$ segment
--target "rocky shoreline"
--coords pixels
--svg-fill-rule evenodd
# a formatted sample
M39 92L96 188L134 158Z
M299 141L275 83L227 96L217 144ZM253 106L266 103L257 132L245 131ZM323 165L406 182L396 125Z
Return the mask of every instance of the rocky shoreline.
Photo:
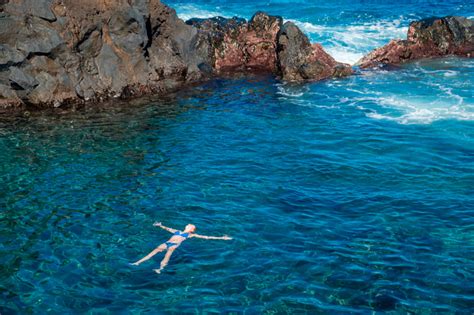
M125 98L163 94L187 84L196 83L218 75L247 72L260 72L274 74L283 80L294 81L318 80L351 75L354 71L350 65L337 62L318 44L312 44L296 25L258 11L249 22L240 18L227 19L219 17L207 19L192 19L186 22L178 18L175 11L157 0L19 0L0 0L0 108L22 108L26 106L44 108L89 102L99 102L113 98ZM363 57L357 65L363 69L386 64L397 64L414 59L452 55L472 57L474 50L474 21L461 17L445 17L413 22L410 26L407 40L395 40Z
M393 40L388 44L380 48L376 49L364 57L355 64L363 68L368 68L386 64L397 65L412 60L453 55L470 58L474 56L474 21L463 17L450 17L440 18L431 18L413 22L410 24L407 36L407 40Z

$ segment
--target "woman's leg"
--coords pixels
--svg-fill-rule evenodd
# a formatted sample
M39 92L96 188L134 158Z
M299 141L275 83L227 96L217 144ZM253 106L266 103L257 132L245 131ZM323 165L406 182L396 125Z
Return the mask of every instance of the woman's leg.
M171 256L173 253L175 249L175 247L170 247L172 248L169 248L163 259L160 264L160 268L158 269L154 269L155 272L159 274L165 268L169 261Z
M146 256L141 259L138 261L134 263L131 263L131 265L136 265L136 266L142 263L143 262L148 260L158 253L163 251L166 250L167 247L166 244L161 244Z

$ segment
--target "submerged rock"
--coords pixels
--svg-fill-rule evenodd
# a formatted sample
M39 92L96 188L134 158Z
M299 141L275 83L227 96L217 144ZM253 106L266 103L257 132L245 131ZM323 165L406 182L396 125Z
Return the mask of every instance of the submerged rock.
M361 68L365 68L377 66L381 64L399 64L411 60L423 58L446 56L447 55L456 55L466 57L474 57L474 21L463 17L456 17L450 16L442 18L433 18L425 19L411 23L408 32L407 40L393 40L387 45L377 49L365 56L357 63Z

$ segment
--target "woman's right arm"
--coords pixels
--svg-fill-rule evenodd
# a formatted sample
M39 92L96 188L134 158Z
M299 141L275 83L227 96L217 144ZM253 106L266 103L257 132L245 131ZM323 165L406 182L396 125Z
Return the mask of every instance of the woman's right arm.
M178 231L175 229L170 228L165 226L160 223L162 222L156 222L152 225L158 227L159 227L171 233L174 233Z

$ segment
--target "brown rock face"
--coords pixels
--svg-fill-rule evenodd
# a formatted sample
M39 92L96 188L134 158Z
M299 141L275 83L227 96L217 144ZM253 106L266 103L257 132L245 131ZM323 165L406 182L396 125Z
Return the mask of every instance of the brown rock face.
M286 22L281 29L278 38L278 52L279 68L283 79L291 81L314 80L319 80L331 77L338 77L350 75L353 71L350 65L337 62L328 54L324 50L320 44L311 44L308 39L294 23L290 22Z
M249 24L248 28L243 37L245 55L247 56L246 61L246 66L250 68L261 68L273 72L276 68L277 58L276 49L278 33L282 24L282 18L273 16L266 15L265 13L259 12L253 16Z
M381 64L398 64L415 59L453 55L468 57L474 57L474 21L463 17L447 17L443 18L432 18L414 22L411 23L408 32L407 40L393 40L387 45L377 49L365 56L357 63L361 68L365 68L377 66Z
M189 20L187 23L196 27L209 38L213 52L211 52L214 68L219 72L251 69L271 72L279 75L285 80L297 81L312 80L319 80L331 77L348 75L352 73L352 68L348 65L339 63L326 53L319 44L311 44L307 36L302 33L297 26L290 22L282 24L282 18L259 12L247 24L246 20L235 18L231 19L219 18Z
M275 72L277 68L277 57L276 53L277 35L282 24L282 17L270 16L261 12L257 12L248 23L243 19L236 18L228 19L219 17L208 19L191 19L187 23L196 27L208 37L213 49L211 53L214 67L218 72L225 71L251 69Z

